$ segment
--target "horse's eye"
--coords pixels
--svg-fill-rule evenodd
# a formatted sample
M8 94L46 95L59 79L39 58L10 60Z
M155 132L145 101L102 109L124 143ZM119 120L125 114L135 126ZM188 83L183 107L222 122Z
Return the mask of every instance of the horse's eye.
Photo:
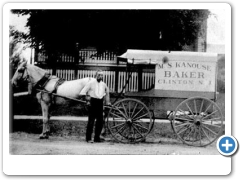
M24 71L24 69L18 69L19 74L20 73L23 73Z

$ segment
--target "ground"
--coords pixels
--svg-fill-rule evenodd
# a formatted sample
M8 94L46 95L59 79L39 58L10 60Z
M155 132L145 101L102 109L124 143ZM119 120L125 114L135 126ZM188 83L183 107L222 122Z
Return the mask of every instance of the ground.
M42 130L42 120L35 119L31 120L24 119L22 120L16 120L10 121L10 154L18 155L29 154L38 154L61 155L65 155L69 154L74 155L97 154L132 154L143 155L145 154L162 155L219 155L219 154L216 148L216 141L206 147L192 147L184 144L179 140L178 140L169 123L155 123L152 132L147 137L146 142L135 144L125 144L117 143L109 136L107 137L107 141L103 143L88 144L84 140L86 125L86 121L77 121L65 120L58 121L50 119L51 135L49 140L39 140L38 137ZM225 118L225 94L219 94L217 102L223 114ZM74 115L73 111L80 112L76 104L76 108L61 108L61 111L57 111L59 116L66 110L72 114L69 115ZM12 113L15 114L26 114L22 112L29 112L29 114L38 114L41 112L35 113L31 111L35 109L33 104L28 105L34 108L30 109L26 108L27 102L26 105L17 107L23 107L27 109L27 111L21 111L21 113Z
M56 136L52 136L47 140L39 140L37 134L32 134L21 132L10 133L10 154L15 155L112 155L110 154L119 155L183 155L219 155L219 154L216 148L216 142L206 147L194 147L183 144L181 141L175 139L158 137L153 139L154 138L147 138L146 142L135 144L123 144L115 142L111 138L107 138L105 142L101 143L88 143L84 141L84 137L71 136L65 137Z

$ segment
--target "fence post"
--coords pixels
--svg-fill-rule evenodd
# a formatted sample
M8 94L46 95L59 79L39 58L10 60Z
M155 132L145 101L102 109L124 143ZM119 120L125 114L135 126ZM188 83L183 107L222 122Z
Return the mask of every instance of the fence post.
M38 56L39 54L39 49L38 44L35 49L34 58L34 62L40 63L39 62Z
M50 58L51 56L52 66L52 75L56 75L56 71L57 61L57 53L55 52L51 53L49 53Z
M119 75L119 68L117 68L117 70L115 72L115 83L114 92L118 93L118 85L119 81L118 83ZM119 65L119 61L117 57L117 65Z
M74 62L75 66L74 67L74 78L77 79L78 79L78 71L79 57L79 43L76 43L74 54Z
M138 68L138 91L141 91L142 89L142 71L143 73L142 68L141 66L139 67Z

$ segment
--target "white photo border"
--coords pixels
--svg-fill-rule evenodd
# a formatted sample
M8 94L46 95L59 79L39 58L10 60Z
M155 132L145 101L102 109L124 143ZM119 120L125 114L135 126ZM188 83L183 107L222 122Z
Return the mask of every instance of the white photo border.
M231 157L225 157L221 155L185 155L177 156L171 155L167 156L163 155L126 155L105 155L97 156L83 155L65 156L53 155L55 156L43 155L39 156L33 155L10 155L9 150L9 65L7 59L9 59L9 13L10 9L74 9L82 8L97 9L105 8L104 9L163 9L207 9L222 8L226 10L226 32L225 57L226 61L225 68L226 83L225 85L226 91L225 114L225 129L226 135L231 135L231 6L226 3L75 3L6 3L3 8L3 60L3 76L3 124L3 172L7 175L228 175L231 171ZM101 168L95 166L94 161L101 162Z

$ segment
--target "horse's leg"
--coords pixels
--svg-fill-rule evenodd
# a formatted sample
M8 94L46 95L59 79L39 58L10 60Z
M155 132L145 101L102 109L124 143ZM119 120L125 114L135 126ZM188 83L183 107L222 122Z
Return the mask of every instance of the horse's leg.
M47 139L49 136L50 129L49 125L49 121L50 117L49 111L51 104L51 96L49 94L45 93L40 93L38 98L41 105L42 110L43 122L43 129L42 134L38 137L41 139Z

